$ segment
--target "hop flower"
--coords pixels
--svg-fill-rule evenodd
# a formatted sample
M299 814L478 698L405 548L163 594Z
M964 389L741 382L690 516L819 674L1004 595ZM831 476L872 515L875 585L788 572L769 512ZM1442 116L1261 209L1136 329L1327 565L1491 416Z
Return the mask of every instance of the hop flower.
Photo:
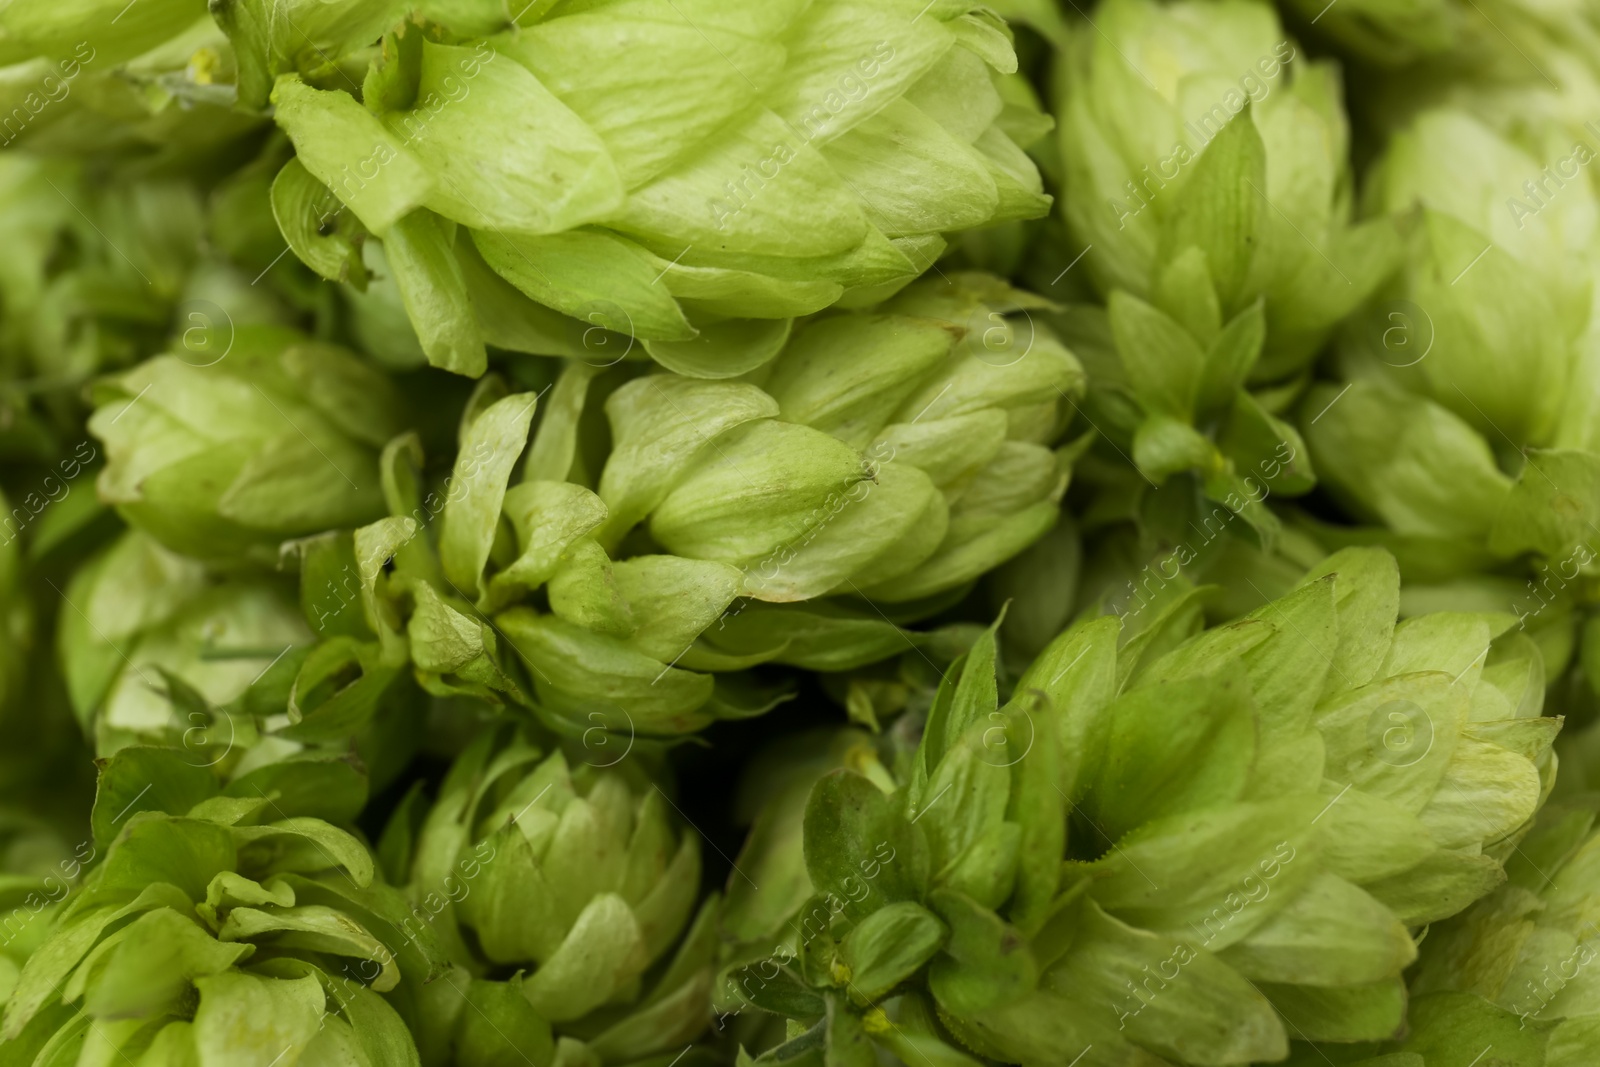
M1406 998L1401 972L1417 955L1408 929L1450 916L1492 890L1549 786L1556 721L1536 718L1542 687L1537 652L1523 635L1494 639L1502 620L1441 613L1394 624L1398 587L1393 560L1367 549L1331 556L1292 593L1231 624L1201 631L1195 590L1134 615L1084 621L1057 638L999 706L992 633L946 679L914 752L821 779L805 813L804 858L816 894L778 960L747 966L734 981L750 1004L801 1020L796 1042L833 1043L874 1039L897 1051L939 1040L940 1028L985 1059L1041 1064L1088 1049L1088 1062L1118 1063L1145 1053L1178 1063L1211 1064L1283 1059L1291 1037L1334 1041L1381 1040L1403 1029Z
M1481 77L1488 75L1529 81L1543 77L1545 68L1529 54L1545 59L1549 48L1565 45L1600 59L1600 29L1590 8L1579 0L1560 0L1554 3L1531 3L1526 0L1498 0L1480 5L1473 0L1412 0L1400 3L1362 0L1327 7L1314 0L1292 0L1290 6L1314 21L1316 29L1368 63L1381 67L1423 65L1436 80L1467 70Z
M1393 141L1370 186L1380 209L1410 214L1406 258L1397 279L1342 338L1338 365L1348 380L1314 386L1300 406L1301 426L1324 483L1357 519L1378 527L1360 536L1396 546L1408 575L1464 602L1512 611L1544 641L1552 679L1565 671L1594 570L1594 482L1600 471L1591 405L1600 356L1592 313L1596 200L1583 177L1569 183L1540 163L1531 147L1563 139L1559 129L1535 123L1516 141L1459 109L1428 111Z
M1394 1045L1367 1049L1373 1053L1410 1052L1431 1062L1481 1053L1487 1046L1504 1063L1541 1063L1551 1067L1575 1067L1591 1061L1600 1036L1600 997L1592 971L1600 956L1600 837L1595 831L1596 806L1591 798L1575 805L1552 805L1541 813L1537 826L1506 865L1508 883L1461 915L1430 930L1411 982L1410 1034ZM1308 1049L1306 1063L1317 1054Z
M280 329L239 327L223 352L163 354L100 384L95 391L97 409L88 427L104 444L107 463L98 480L99 494L130 522L170 548L197 559L223 562L251 559L272 563L283 540L342 526L355 526L382 513L382 496L377 469L378 449L398 433L399 399L391 382L352 354Z
M1058 82L1064 211L1098 288L1157 304L1198 338L1202 352L1225 323L1265 300L1265 355L1232 360L1227 377L1267 382L1291 376L1308 362L1331 327L1362 302L1393 260L1394 234L1384 220L1351 226L1346 119L1341 106L1338 70L1331 63L1304 61L1268 6L1251 2L1157 4L1148 0L1111 0L1098 6L1091 27L1077 27L1062 58ZM1140 356L1123 348L1124 361Z
M997 83L1017 70L1009 33L999 18L968 2L922 6L900 0L787 1L735 12L715 3L650 0L570 10L538 2L521 11L427 8L413 24L387 6L230 0L213 6L238 56L240 102L272 110L298 151L274 184L275 208L286 239L308 265L331 279L353 278L363 262L350 233L325 225L329 212L302 208L329 199L383 241L383 255L423 349L434 364L474 377L485 371L485 343L513 350L582 355L589 337L625 333L669 368L711 377L736 376L774 355L792 320L843 300L870 303L906 284L939 256L943 233L1043 214L1049 205L1036 170L1019 145L1049 128L1023 94L1002 93ZM348 64L350 73L329 78L330 60ZM382 35L379 53L361 51Z
M1025 315L1034 300L990 279L962 276L951 283L914 286L876 312L820 317L798 333L756 385L614 370L605 384L612 442L592 491L572 482L593 369L569 364L552 394L517 481L512 478L537 408L536 393L508 393L491 381L469 405L454 470L441 491L392 500L393 516L356 533L361 573L376 606L368 624L422 672L435 689L521 699L506 655L526 665L541 706L572 721L657 734L695 730L716 717L740 717L765 711L781 695L715 680L703 671L737 671L765 661L841 670L899 653L908 639L877 609L849 604L856 597L899 606L916 618L1042 536L1056 521L1073 448L1050 449L1067 420L1082 374L1071 354ZM393 485L412 482L413 447L397 445L387 454ZM440 519L436 553L418 532L436 514ZM499 536L502 515L517 535L514 545ZM381 562L393 555L394 574L380 575Z
M241 780L222 793L209 773L189 766L175 749L130 748L112 758L102 771L93 819L96 847L105 849L104 860L59 910L51 934L26 962L5 1007L4 1034L16 1055L167 1057L199 1063L312 1063L328 1056L363 1065L420 1063L405 1022L386 997L440 974L444 961L430 940L401 935L404 908L397 892L374 881L374 861L358 839L310 812L348 818L355 812L336 797L319 794L317 778L270 772Z
M384 664L375 640L361 641L328 619L324 601L358 615L360 591L351 567L339 585L326 578L328 560L313 547L301 569L307 614L321 614L324 627L313 630L293 600L292 587L278 579L245 573L218 575L196 561L172 553L134 530L79 567L66 591L57 636L63 678L73 711L99 756L109 756L129 745L168 745L182 750L191 768L206 768L221 781L274 762L357 756L381 787L402 770L418 742L409 725L418 711L415 690L399 684L400 668Z
M709 999L717 897L695 909L700 877L700 839L680 826L665 795L648 782L631 779L625 768L570 767L560 750L546 755L513 728L486 729L458 759L416 831L401 817L385 836L384 851L410 859L413 924L433 928L471 978L470 999L495 1001L515 1021L496 1043L473 1012L459 1011L453 1020L460 1064L505 1062L486 1053L493 1044L549 1055L552 1022L565 1043L574 1034L603 1062L630 1062L681 1049L710 1023ZM490 968L520 968L508 984L482 977ZM658 961L667 964L641 987L641 979Z

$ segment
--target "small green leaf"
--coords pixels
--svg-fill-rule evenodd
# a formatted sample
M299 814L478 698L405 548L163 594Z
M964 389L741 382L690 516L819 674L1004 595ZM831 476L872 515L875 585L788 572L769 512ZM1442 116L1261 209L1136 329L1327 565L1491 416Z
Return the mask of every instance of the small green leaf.
M559 947L522 986L524 994L540 1015L557 1023L577 1019L607 1001L645 969L649 962L641 932L629 905L616 893L604 893L593 898L581 911Z
M385 254L409 318L430 364L467 377L480 377L487 368L487 357L482 334L468 293L464 274L454 252L454 225L425 209L416 210L395 221L384 237Z
M644 340L688 341L697 335L661 278L661 269L654 258L635 243L603 231L577 231L540 236L512 235L493 230L472 233L479 254L495 271L530 298L586 324Z
M436 178L426 197L429 208L478 231L535 234L557 233L603 218L623 204L623 193L614 165L599 137L530 71L481 40L472 48L445 45L423 40L416 100L410 110L385 112L382 123ZM502 136L487 138L479 134L486 129L500 130Z
M114 949L100 961L91 956L92 973L83 992L85 1010L99 1018L155 1015L174 1008L190 982L202 976L222 973L252 954L254 946L225 943L214 938L194 920L168 907L145 913L120 932Z
M537 1013L522 990L522 979L514 978L506 982L473 979L463 994L469 1009L460 1013L454 1040L454 1059L465 1067L517 1067L531 1063L536 1067L550 1067L555 1055L555 1045L549 1023Z
M666 497L703 446L729 429L752 420L777 416L779 404L753 385L701 382L665 375L651 375L630 382L613 392L605 404L612 431L613 448L600 479L598 493L610 511L601 545L614 545Z
M347 211L328 187L312 176L297 157L288 161L279 172L271 187L271 202L274 218L285 240L298 258L320 276L331 281L351 283L358 291L365 291L368 277L361 250L366 233L353 211Z
M816 890L844 903L850 917L858 919L889 903L919 899L927 874L927 851L919 830L900 813L895 802L863 776L843 770L832 772L817 782L808 801L804 823L806 867Z
M1109 303L1110 321L1118 352L1135 395L1149 413L1163 415L1182 422L1192 420L1206 360L1205 354L1191 333L1170 316L1125 291L1117 290L1112 293Z
M1039 970L1023 934L963 894L939 888L929 895L930 905L951 931L943 955L933 964L929 976L930 988L942 1007L958 1015L976 1014L994 1006L1024 998L1033 991L1039 981Z
M228 829L238 847L239 869L261 877L267 874L291 872L312 874L337 870L345 872L356 886L365 887L371 883L375 872L374 863L365 846L351 834L319 819L306 817L289 817L263 826L234 826Z
M1421 1055L1428 1064L1464 1059L1469 1062L1486 1048L1493 1048L1495 1056L1511 1066L1534 1065L1544 1062L1546 1035L1541 1025L1529 1026L1514 1013L1471 994L1452 992L1432 994L1416 998L1410 1006L1409 1035L1402 1043L1402 1049Z
M444 508L439 552L445 575L459 596L470 600L482 594L483 572L495 539L510 475L526 445L537 399L535 394L520 393L500 398L483 409L464 429L452 476L452 490Z
M1600 490L1600 457L1591 452L1575 450L1537 450L1527 453L1522 471L1496 516L1490 534L1490 548L1498 554L1510 556L1530 550L1561 561L1560 567L1567 568L1580 551L1592 558L1589 539L1600 517L1595 501Z
M1234 397L1242 388L1260 356L1266 333L1264 299L1259 299L1234 317L1207 348L1197 398L1197 408L1204 413L1223 409L1234 401Z
M1244 788L1257 751L1257 728L1244 673L1236 669L1208 678L1161 683L1131 690L1107 709L1102 763L1094 772L1085 808L1103 832L1114 840L1150 820L1238 798Z
M734 969L727 979L739 997L756 1008L793 1019L813 1019L826 1014L827 1006L823 996L808 987L780 963L777 956Z
M1265 148L1248 105L1207 144L1172 208L1163 234L1162 249L1171 252L1195 246L1206 251L1220 304L1226 314L1235 311L1261 239L1262 222L1269 209L1264 200L1267 185Z
M129 817L141 811L158 811L177 816L185 815L196 804L216 794L220 788L212 772L193 756L180 749L143 746L130 746L120 750L103 763L97 782L95 802L91 822L97 847L106 847L127 823Z
M275 119L294 142L300 164L354 212L368 230L384 236L393 224L422 204L433 188L433 179L420 161L366 109L344 90L323 91L308 86L296 76L286 74L271 91Z
M875 1002L917 971L944 943L947 933L945 926L937 917L919 904L906 901L888 905L870 914L847 933L839 945L839 957L851 971L850 991L868 1002Z
M196 979L199 1001L192 1024L198 1067L268 1067L287 1053L297 1060L316 1035L324 1013L325 995L320 983L312 976L292 981L266 978L245 972L233 971Z
M593 539L585 538L573 542L563 554L560 563L546 586L552 613L570 623L595 632L622 637L630 636L636 626L628 603L614 578L611 563L605 552Z

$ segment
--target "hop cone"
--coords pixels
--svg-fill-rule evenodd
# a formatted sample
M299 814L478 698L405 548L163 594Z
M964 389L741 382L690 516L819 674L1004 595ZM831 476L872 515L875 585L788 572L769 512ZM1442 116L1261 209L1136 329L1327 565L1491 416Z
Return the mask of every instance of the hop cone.
M89 429L104 445L107 463L98 480L98 493L131 523L171 549L201 560L275 562L279 543L294 537L360 523L382 513L382 495L377 473L378 450L398 432L398 397L388 379L352 354L283 329L240 326L220 353L183 351L157 357L98 385Z
M1264 300L1266 347L1259 363L1235 353L1221 376L1274 382L1303 368L1333 325L1361 303L1392 257L1393 236L1384 222L1351 225L1351 183L1346 161L1348 136L1337 66L1303 58L1268 5L1249 2L1157 4L1151 0L1112 0L1097 7L1092 24L1076 26L1057 72L1064 213L1096 287L1160 306L1176 323L1144 326L1143 346L1120 345L1123 361L1178 358L1195 363L1222 326ZM1168 334L1185 330L1200 339L1167 357Z
M1295 592L1231 624L1201 631L1194 592L1173 596L1144 618L1086 620L1063 635L1029 668L1009 702L998 707L992 637L982 641L943 686L915 749L863 774L837 771L814 787L805 816L805 863L816 894L772 958L735 973L735 987L752 1005L799 1020L789 1044L764 1055L776 1063L812 1044L836 1049L871 1036L906 1058L911 1047L967 1048L987 1059L1034 1065L1083 1054L1084 1062L1226 1064L1285 1058L1292 1038L1343 1041L1386 1039L1404 1028L1406 993L1400 972L1417 957L1409 929L1456 913L1504 881L1501 863L1525 831L1546 790L1555 721L1538 719L1538 656L1519 635L1494 643L1501 620L1442 614L1395 623L1395 564L1377 551L1349 551L1328 559Z
M287 322L288 306L271 278L254 287L249 282L282 247L278 241L258 267L244 267L238 233L247 214L228 198L235 184L220 186L213 201L226 209L208 212L199 190L190 182L100 170L13 152L0 154L0 220L12 244L0 278L0 295L5 311L0 330L0 451L8 457L55 466L94 457L82 425L81 398L92 376L124 369L166 345L197 365L212 362L225 351L236 327Z
M359 840L309 812L349 819L364 798L329 794L316 779L261 773L220 793L210 773L190 767L175 749L130 748L103 768L94 813L94 843L106 856L56 915L50 936L29 957L5 1006L4 1031L12 1055L45 1062L133 1061L204 1064L341 1062L366 1065L419 1063L406 1023L389 1001L437 974L444 963L429 941L401 936L404 906L397 892L374 881L374 861Z
M1600 835L1595 834L1595 807L1592 803L1549 808L1507 866L1508 882L1501 890L1433 933L1413 980L1413 993L1422 996L1453 991L1475 994L1493 1003L1547 1034L1544 1063L1549 1067L1581 1064L1600 1046L1600 988L1591 967L1600 951Z
M708 1025L716 897L695 909L700 876L699 838L681 827L669 801L655 786L626 774L626 767L569 766L560 750L547 755L513 728L486 729L459 757L419 827L404 808L384 838L385 857L409 866L412 925L435 930L471 983L468 1001L495 1005L486 1016L458 1009L439 1027L454 1044L457 1064L502 1063L513 1048L543 1063L552 1047L552 1022L563 1046L583 1041L582 1057L626 1063L680 1050ZM485 976L518 970L508 983ZM580 1056L575 1048L563 1048L563 1057Z
M773 697L715 682L705 671L735 671L768 661L839 670L899 653L908 638L865 598L927 614L1055 524L1073 448L1054 449L1081 374L1073 357L1023 313L1031 299L991 280L963 278L958 284L916 286L874 313L847 313L815 320L799 332L758 385L619 371L604 386L612 439L592 491L577 484L592 370L574 363L555 386L518 477L516 467L538 404L536 395L488 385L469 403L452 478L436 493L410 492L415 447L398 443L386 453L393 517L356 532L352 548L372 605L367 624L403 662L408 658L436 689L519 697L509 662L525 665L542 706L579 722L600 714L611 728L670 734L767 709ZM439 514L437 551L417 531ZM503 515L517 534L514 545L498 533ZM395 572L379 574L391 555Z
M1529 58L1530 53L1544 59L1550 45L1560 42L1600 59L1600 24L1595 20L1592 7L1579 0L1532 2L1525 0L1400 0L1388 3L1377 0L1357 0L1328 7L1313 0L1290 0L1289 6L1313 21L1317 31L1333 39L1343 49L1378 67L1396 67L1433 61L1433 75L1467 68L1479 72L1513 73L1525 81L1541 77L1539 64Z
M514 350L577 355L606 330L628 335L672 369L715 378L739 374L774 356L793 318L845 301L872 301L912 280L940 254L943 233L1043 214L1048 207L1036 169L1020 148L1050 127L1026 98L998 87L1017 69L1008 29L992 12L960 0L921 5L904 0L789 0L746 7L647 0L578 5L537 2L515 12L496 3L423 6L416 22L394 5L227 0L212 7L234 44L242 105L272 110L299 153L274 183L274 208L288 243L307 264L328 278L364 283L363 239L375 235L422 348L434 364L473 376L485 371L485 343ZM332 221L346 210L358 226Z
M1430 930L1411 980L1410 1032L1398 1044L1341 1050L1323 1046L1305 1049L1293 1060L1297 1067L1332 1053L1335 1063L1369 1063L1386 1067L1419 1067L1482 1055L1482 1062L1514 1067L1577 1067L1591 1062L1600 1041L1600 991L1592 970L1600 951L1600 835L1595 832L1596 807L1592 797L1571 805L1552 805L1541 813L1537 825L1506 865L1508 883L1457 917Z
M418 709L413 691L400 682L400 670L383 665L376 642L365 643L337 629L327 606L361 608L354 570L328 572L326 555L313 551L302 568L304 615L282 579L243 572L219 575L194 560L174 554L132 530L82 565L67 586L57 634L61 671L73 713L99 756L108 756L129 745L169 745L182 750L189 765L227 780L272 762L358 756L380 787L401 770L417 745L410 725ZM324 629L307 626L307 616L320 616Z
M1592 407L1600 356L1592 315L1596 200L1584 177L1559 188L1541 173L1543 146L1566 140L1560 128L1533 121L1514 140L1459 109L1429 110L1394 140L1374 174L1371 193L1380 209L1408 213L1405 266L1370 312L1347 329L1337 361L1347 381L1315 385L1298 409L1306 439L1326 486L1356 519L1377 528L1355 536L1394 546L1418 599L1516 613L1519 627L1539 638L1553 680L1571 661L1594 570L1595 483L1600 470Z

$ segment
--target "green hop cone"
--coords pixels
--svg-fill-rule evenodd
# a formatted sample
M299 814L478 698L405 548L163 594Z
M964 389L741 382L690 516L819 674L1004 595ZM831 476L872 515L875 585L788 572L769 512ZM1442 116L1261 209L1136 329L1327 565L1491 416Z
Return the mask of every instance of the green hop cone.
M1287 5L1311 21L1317 31L1366 63L1385 68L1429 63L1429 73L1492 72L1530 82L1545 76L1549 50L1563 46L1600 59L1600 26L1591 7L1579 0L1532 2L1525 0L1426 0L1345 0L1330 6L1323 0L1292 0Z
M788 0L735 10L715 3L654 0L578 5L428 4L412 22L394 5L228 0L213 9L235 45L242 104L272 111L299 151L274 183L274 204L287 241L305 263L330 279L357 281L363 264L358 235L375 235L421 347L433 364L474 377L486 369L486 347L582 356L591 338L614 330L672 369L716 378L739 374L775 355L791 320L837 303L876 300L918 276L945 248L941 234L1046 213L1050 201L1021 146L1050 127L1023 93L1000 91L1017 67L1009 32L997 15L963 0L923 5L904 0ZM323 202L356 225L327 226Z
M1184 308L1168 293L1151 304L1121 289L1111 293L1108 309L1074 307L1055 321L1080 349L1091 368L1089 402L1095 426L1107 437L1103 457L1113 470L1095 480L1105 486L1098 495L1112 507L1122 507L1167 490L1167 497L1194 488L1194 504L1203 515L1216 503L1243 520L1269 550L1281 533L1281 520L1266 500L1298 497L1313 488L1317 479L1300 432L1285 418L1302 391L1303 381L1257 391L1246 387L1250 371L1260 361L1267 330L1260 300L1224 324L1213 314L1204 321L1183 321ZM1198 265L1205 258L1196 252L1186 258Z
M238 698L281 652L310 643L312 636L285 590L273 581L236 576L219 582L197 561L170 552L139 532L129 531L79 568L65 591L67 606L59 615L57 642L62 673L75 715L103 755L133 741L200 745L210 716L196 719L162 691L170 678L212 705L224 705ZM226 724L213 740L226 741Z
M1393 560L1374 550L1349 550L1328 559L1291 594L1231 623L1205 630L1192 588L1126 614L1083 621L1052 642L1001 704L991 634L946 679L913 754L891 754L867 773L835 772L814 788L805 816L804 852L814 897L773 959L735 973L735 985L751 1005L798 1020L790 1044L765 1056L779 1062L811 1045L845 1048L867 1034L905 1059L911 1046L961 1048L1006 1064L1167 1062L1206 1065L1283 1060L1294 1038L1339 1042L1389 1039L1405 1027L1406 989L1400 973L1417 957L1411 930L1454 914L1493 890L1550 785L1555 721L1536 717L1543 688L1537 651L1502 618L1439 613L1394 624L1399 587Z
M61 671L73 713L99 755L108 756L130 744L166 744L184 751L189 764L227 780L280 761L356 758L382 786L402 770L417 742L409 725L421 708L397 666L384 663L376 641L306 624L325 598L335 604L357 598L353 576L335 586L329 577L308 596L304 616L283 579L236 573L218 576L197 561L169 552L144 535L131 530L81 566L67 586L56 637ZM307 587L327 575L326 559L314 554L301 573Z
M1545 1067L1576 1067L1590 1059L1600 1044L1600 988L1594 966L1600 959L1600 833L1596 832L1596 807L1592 797L1587 802L1546 808L1536 827L1507 864L1508 884L1457 918L1433 931L1411 984L1418 997L1453 992L1474 994L1515 1015L1524 1024L1545 1032Z
M915 285L875 312L836 313L809 322L765 371L744 382L711 382L620 365L607 373L568 363L544 401L486 377L465 408L452 474L425 492L415 438L396 439L382 460L391 517L355 531L349 568L361 578L361 599L347 598L354 621L436 694L459 692L520 704L530 684L541 708L572 723L656 735L696 730L713 720L761 714L785 694L724 675L767 662L841 671L902 653L910 640L896 622L918 619L959 598L976 578L1042 537L1055 523L1076 443L1052 448L1070 419L1082 376L1074 357L1027 314L1038 301L985 276L958 276L953 283Z
M1075 358L1029 312L1048 305L985 276L959 274L954 281L923 282L882 307L879 314L839 315L809 324L773 363L760 388L643 378L607 403L617 445L600 478L599 494L611 510L601 538L614 541L641 517L654 540L678 554L717 560L743 572L743 594L771 603L795 602L842 591L894 604L926 599L962 586L1019 552L1055 525L1072 449L1050 450L1070 417L1083 374ZM710 438L672 458L658 452L645 463L646 443L662 422ZM783 501L780 509L761 506L775 494L765 484L800 485L803 470L817 488ZM674 404L669 388L693 396L700 410ZM706 434L714 412L721 413L716 435ZM743 412L733 401L748 396Z
M1031 545L1055 525L1076 443L1051 448L1072 416L1082 377L1076 361L1028 310L1034 299L971 275L950 286L926 281L873 313L820 319L798 333L759 387L642 378L614 394L608 405L616 443L597 487L610 512L601 538L617 539L639 520L650 539L679 555L707 559L735 579L731 595L705 625L668 653L683 667L718 670L772 661L826 671L847 670L904 652L906 637L886 619L911 621L960 595L968 583ZM656 419L678 430L686 445L673 457L650 445ZM801 466L804 448L818 457Z
M1600 988L1594 974L1600 951L1600 837L1595 831L1596 805L1592 796L1572 805L1551 805L1540 814L1537 826L1506 865L1508 883L1460 915L1431 929L1412 977L1408 1035L1398 1043L1344 1051L1324 1046L1305 1047L1294 1060L1295 1067L1325 1061L1319 1057L1331 1053L1336 1064L1369 1062L1375 1067L1428 1067L1434 1063L1465 1062L1489 1050L1482 1060L1517 1067L1577 1067L1590 1063L1600 1043Z
M419 1064L418 1055L401 1014L389 1003L440 973L444 961L429 939L403 936L404 903L397 890L376 882L373 859L361 841L317 815L347 820L355 811L309 782L286 776L220 794L210 774L187 766L181 751L132 747L104 766L93 816L95 845L105 856L56 915L51 936L29 957L4 1008L4 1035L17 1062L139 1062L166 1064Z
M1408 214L1405 267L1370 310L1347 327L1338 354L1345 382L1317 384L1298 409L1308 446L1329 490L1357 520L1375 527L1356 536L1395 546L1417 597L1433 596L1518 614L1519 626L1540 635L1552 681L1564 671L1594 592L1596 485L1600 483L1600 439L1595 438L1592 384L1600 370L1600 341L1593 317L1595 198L1585 179L1555 185L1539 162L1550 143L1566 143L1560 128L1531 121L1514 140L1459 109L1427 111L1393 140L1370 185L1376 207Z
M98 480L98 493L130 522L171 549L202 560L275 562L279 544L290 538L363 522L382 513L382 498L377 469L378 450L399 431L399 397L385 376L344 350L279 329L239 327L223 352L185 350L157 357L98 385L89 430L103 442L107 463Z
M1350 224L1351 180L1346 160L1348 137L1338 70L1331 62L1303 59L1268 5L1251 2L1157 4L1151 0L1111 0L1096 7L1092 25L1076 25L1057 72L1064 211L1087 267L1096 288L1156 305L1172 323L1160 329L1193 338L1144 337L1156 353L1123 350L1123 359L1180 359L1179 383L1189 383L1222 327L1264 300L1265 348L1260 354L1234 351L1217 371L1224 380L1275 382L1302 370L1333 325L1361 303L1393 260L1395 237L1386 221Z
M0 281L7 312L0 330L0 364L6 380L0 384L0 451L49 465L89 448L77 403L95 375L126 368L155 351L173 351L198 365L212 361L228 347L235 328L288 322L289 309L273 278L250 284L282 246L274 230L265 257L236 258L225 233L249 216L250 204L228 202L228 182L216 190L209 212L200 190L192 182L105 170L13 152L0 155L0 223L14 242ZM264 193L254 210L267 208Z
M555 1034L564 1048L580 1041L602 1063L627 1063L681 1050L708 1026L717 897L696 908L700 877L699 836L681 827L671 802L655 786L627 771L636 764L570 766L559 750L547 754L512 727L486 729L457 760L425 817L401 812L383 838L385 861L408 867L413 926L435 930L462 970L470 1002L492 1001L510 1022L497 1042L479 1014L458 1009L441 1017L462 1067L504 1063L513 1048L546 1063Z
M1405 0L1395 3L1385 3L1380 0L1356 0L1325 8L1314 0L1291 0L1285 6L1308 19L1314 19L1317 31L1337 42L1340 48L1376 65L1399 66L1444 53L1459 40L1464 13L1470 9L1454 0Z
M1545 150L1566 140L1560 131L1532 132L1519 142L1496 132L1463 111L1447 109L1426 113L1393 140L1373 176L1371 195L1375 211L1414 213L1402 272L1377 304L1364 329L1353 330L1349 361L1432 399L1467 422L1497 448L1530 446L1546 448L1564 439L1576 445L1582 428L1563 410L1582 372L1579 358L1591 312L1595 200L1590 185L1581 180L1559 188L1542 177ZM1495 372L1507 364L1517 369L1513 376Z
M1505 504L1515 476L1524 473L1521 448L1593 451L1595 443L1586 397L1598 350L1589 331L1593 282L1594 197L1586 185L1538 190L1541 168L1536 153L1498 134L1464 111L1429 111L1394 141L1375 174L1373 198L1382 210L1413 212L1404 270L1367 317L1349 330L1340 354L1353 394L1335 401L1341 386L1318 386L1305 401L1306 429L1314 454L1341 454L1342 461L1328 464L1328 484L1363 517L1376 518L1402 535L1485 537L1495 526ZM1519 526L1555 523L1555 514L1505 515L1510 524L1489 545L1510 555L1533 547L1555 552L1567 544L1529 544ZM1411 473L1419 463L1454 489L1448 494L1429 488ZM1399 442L1387 431L1377 449L1373 419L1402 428ZM1541 467L1537 452L1526 471Z

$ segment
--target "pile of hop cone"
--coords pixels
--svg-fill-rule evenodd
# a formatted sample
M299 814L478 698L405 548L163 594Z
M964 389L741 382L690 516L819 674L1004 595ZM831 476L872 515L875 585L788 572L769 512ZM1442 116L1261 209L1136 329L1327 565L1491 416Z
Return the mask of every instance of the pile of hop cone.
M1600 9L1582 0L755 0L14 0L0 9L0 939L0 1067L1593 1067L1600 1062Z

